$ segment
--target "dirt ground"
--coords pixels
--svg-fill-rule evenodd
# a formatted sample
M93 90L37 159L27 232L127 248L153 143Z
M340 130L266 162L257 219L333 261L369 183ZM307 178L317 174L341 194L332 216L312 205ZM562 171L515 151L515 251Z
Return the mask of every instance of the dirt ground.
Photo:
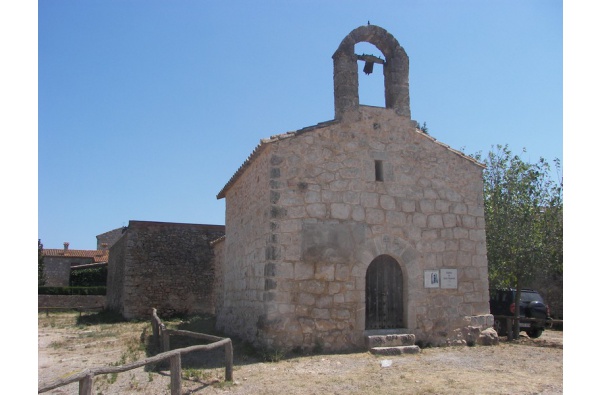
M339 354L322 354L304 355L264 353L234 342L234 382L224 382L224 360L222 351L214 351L196 357L192 356L183 359L183 394L284 394L289 395L312 394L512 394L563 394L563 331L548 330L539 339L530 339L523 333L518 341L508 342L503 338L498 346L426 348L418 355L388 356L375 356L367 352ZM93 318L79 317L79 313L39 313L38 318L38 388L87 368L122 364L146 358L151 332L150 322L117 323L95 322ZM120 394L170 394L170 378L168 369L160 367L140 368L114 375L95 376L93 393L97 395ZM78 394L78 384L74 383L46 392L48 394ZM168 322L167 326L183 328L182 322ZM177 347L176 341L172 340L172 349Z

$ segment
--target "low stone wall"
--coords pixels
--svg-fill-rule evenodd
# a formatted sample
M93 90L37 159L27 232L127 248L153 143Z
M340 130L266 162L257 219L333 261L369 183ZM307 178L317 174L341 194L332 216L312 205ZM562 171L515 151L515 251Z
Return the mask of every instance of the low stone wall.
M38 295L38 309L46 307L59 308L102 308L106 307L106 295Z

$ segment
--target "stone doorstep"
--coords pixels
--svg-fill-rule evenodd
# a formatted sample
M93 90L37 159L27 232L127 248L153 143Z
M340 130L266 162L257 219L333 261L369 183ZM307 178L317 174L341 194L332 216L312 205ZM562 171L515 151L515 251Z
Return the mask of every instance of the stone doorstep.
M415 341L416 339L414 334L403 334L396 333L392 334L388 334L376 335L365 336L365 340L367 348L371 349L375 347L388 347L407 346L411 346L415 345Z
M421 352L420 348L416 345L412 345L410 346L400 346L380 347L376 347L370 348L370 353L377 355L392 355L413 354L417 354Z

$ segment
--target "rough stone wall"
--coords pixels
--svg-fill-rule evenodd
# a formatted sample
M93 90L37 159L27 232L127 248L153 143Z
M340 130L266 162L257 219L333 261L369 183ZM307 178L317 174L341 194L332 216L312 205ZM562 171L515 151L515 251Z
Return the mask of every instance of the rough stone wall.
M104 308L106 305L106 296L102 295L38 295L38 309L43 307L60 308Z
M68 257L44 256L44 270L46 277L46 281L45 286L69 286L69 283L71 271L71 267L76 265L89 264L93 263L93 258Z
M123 314L124 272L126 261L127 234L123 234L121 238L110 247L107 277L107 290L106 299L107 307L112 310Z
M224 258L225 250L225 241L223 237L217 241L211 244L213 249L214 257L214 291L215 311L215 315L219 316L224 304L224 283L223 279L225 256Z
M110 282L107 290L109 307L120 312L127 319L148 317L153 307L157 309L161 316L168 317L174 314L189 314L214 313L214 304L213 283L214 279L213 254L209 242L225 234L225 226L131 221L123 238L111 249L109 267L109 281L115 281L115 288ZM115 247L124 249L123 253L113 253ZM115 255L115 265L111 268L113 255ZM122 240L125 245L119 246Z
M281 214L271 210L270 182L277 182L278 174L270 173L271 167L268 147L253 163L251 167L245 171L244 176L237 181L227 193L226 215L227 235L224 242L223 289L223 305L218 308L217 329L230 333L252 342L257 341L257 329L264 318L265 262L278 253L277 240L270 238L271 226L277 226L271 219Z
M244 336L268 346L290 348L296 347L335 350L362 347L365 327L365 276L368 265L380 254L390 255L400 263L404 279L404 329L415 334L420 341L437 344L453 341L454 330L475 322L487 327L494 322L489 314L487 268L483 203L482 166L417 131L409 118L398 116L394 110L361 106L356 122L336 122L275 141L251 165L227 194L227 235L226 266L239 276L225 295L229 311L242 315L252 299L250 316L257 317L254 322L249 318L242 323ZM424 288L424 270L457 269L458 285L456 289ZM382 161L383 181L375 180L375 160ZM262 190L267 180L257 183L257 178L269 176L267 197ZM236 235L230 240L230 224L235 224ZM251 278L252 283L244 283L244 276Z
M113 246L122 236L124 232L124 228L118 228L102 234L96 236L97 242L97 249L100 250L104 249L103 244L106 244L106 247L109 248Z

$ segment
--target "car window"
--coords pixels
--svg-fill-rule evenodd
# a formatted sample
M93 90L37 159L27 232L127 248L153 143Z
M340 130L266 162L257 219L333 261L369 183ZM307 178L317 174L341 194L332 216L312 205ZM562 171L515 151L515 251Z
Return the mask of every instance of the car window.
M536 293L530 292L522 292L521 297L521 301L528 302L535 301L539 301L543 303L543 301L540 295Z

